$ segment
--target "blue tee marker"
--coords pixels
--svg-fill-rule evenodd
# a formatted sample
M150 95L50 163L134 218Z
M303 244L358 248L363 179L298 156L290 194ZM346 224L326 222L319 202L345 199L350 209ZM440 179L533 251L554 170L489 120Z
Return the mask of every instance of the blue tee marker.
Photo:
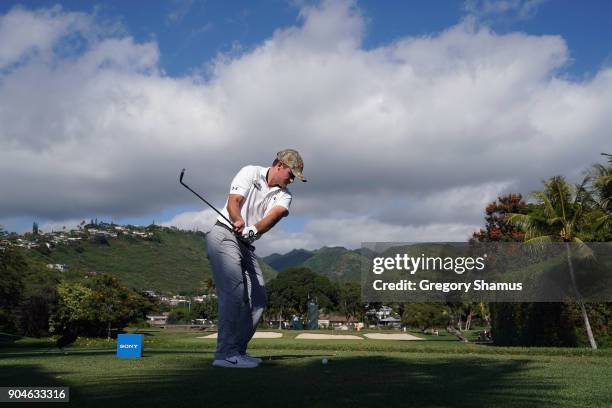
M138 358L142 357L142 352L143 334L119 334L117 340L117 357L122 358Z

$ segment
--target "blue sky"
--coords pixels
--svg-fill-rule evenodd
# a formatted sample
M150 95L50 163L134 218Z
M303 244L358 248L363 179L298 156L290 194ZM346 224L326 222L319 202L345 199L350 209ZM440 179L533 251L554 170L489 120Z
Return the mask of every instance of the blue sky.
M361 241L462 240L481 224L484 205L506 191L529 193L545 178L560 173L574 180L610 146L603 134L610 126L612 35L612 3L604 1L487 0L451 1L231 1L40 1L0 2L0 103L7 107L0 115L0 171L21 170L0 186L7 194L0 196L0 224L9 230L25 231L36 221L49 230L94 217L125 223L147 224L152 221L205 230L214 217L175 183L181 167L187 167L190 184L220 207L233 174L244 164L268 164L276 151L290 146L302 151L312 183L292 186L295 198L291 213L261 247L264 252L335 245L358 246Z
M169 76L184 75L202 66L221 52L228 52L236 43L246 48L253 47L272 35L274 30L296 24L301 2L281 0L248 1L242 0L230 1L175 0L163 1L131 1L111 0L102 2L29 0L28 2L4 1L0 3L0 12L4 13L16 6L24 6L31 9L44 8L60 5L64 10L94 13L104 20L121 23L130 34L140 41L156 39L161 51L160 63ZM518 16L516 11L486 15L481 19L500 33L518 31L536 35L561 35L567 43L573 60L566 68L569 74L578 76L591 75L604 64L609 64L612 52L609 40L612 36L612 3L602 0L592 1L549 0L536 2L535 10L529 16ZM446 29L470 14L465 3L457 0L416 1L383 1L370 0L356 2L367 18L367 29L364 44L365 48L376 47L406 36L426 36ZM530 3L521 1L516 4ZM484 7L477 3L475 7Z

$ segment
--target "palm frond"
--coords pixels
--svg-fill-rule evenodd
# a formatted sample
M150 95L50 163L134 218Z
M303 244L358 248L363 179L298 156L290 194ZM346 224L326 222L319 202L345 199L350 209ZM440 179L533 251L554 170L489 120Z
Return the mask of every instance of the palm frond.
M530 252L534 254L540 254L545 253L547 248L550 244L554 242L554 237L550 235L542 235L531 238L526 239L524 243L527 244L525 248Z
M595 255L592 249L586 245L583 241L578 238L574 237L572 241L572 252L580 258L587 259L595 259Z
M535 237L524 241L526 242L524 243L529 244L538 245L551 243L554 242L554 237L551 235L543 235L541 236Z
M510 213L507 219L510 224L520 229L525 232L527 232L534 228L534 223L532 218L528 215L524 214Z
M551 201L545 192L539 192L537 191L530 194L535 198L544 206L544 213L547 218L553 218L558 216L558 215Z
M612 214L605 214L595 220L595 228L594 226L595 231L597 231L603 228L612 229Z

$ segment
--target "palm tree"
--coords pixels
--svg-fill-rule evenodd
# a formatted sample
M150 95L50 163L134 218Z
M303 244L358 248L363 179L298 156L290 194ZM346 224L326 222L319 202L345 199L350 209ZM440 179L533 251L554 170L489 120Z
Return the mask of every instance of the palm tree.
M594 164L588 175L589 184L593 199L598 209L602 212L601 216L596 219L596 230L599 229L604 228L609 230L612 229L612 155L604 153L601 154L608 157L608 166L600 164Z
M202 281L201 282L201 287L204 292L206 292L206 294L210 296L215 293L216 293L216 287L214 281L212 277L207 277Z
M585 222L585 213L588 208L586 203L591 199L585 188L588 179L584 180L582 184L573 187L561 175L544 182L545 189L531 194L543 208L544 217L540 218L530 214L511 214L508 221L524 230L526 243L542 244L562 241L565 245L568 265L572 286L579 305L590 345L592 349L597 349L597 344L593 335L587 312L576 284L573 265L571 258L572 252L570 242L578 247L580 251L588 256L592 256L592 251L576 235L580 228Z

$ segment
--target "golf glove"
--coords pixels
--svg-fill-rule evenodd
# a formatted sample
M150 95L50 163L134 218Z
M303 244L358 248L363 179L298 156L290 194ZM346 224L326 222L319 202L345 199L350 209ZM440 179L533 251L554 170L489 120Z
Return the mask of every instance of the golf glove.
M245 228L244 228L242 233L242 237L244 241L248 242L250 244L257 240L259 237L257 228L254 226L249 226Z

